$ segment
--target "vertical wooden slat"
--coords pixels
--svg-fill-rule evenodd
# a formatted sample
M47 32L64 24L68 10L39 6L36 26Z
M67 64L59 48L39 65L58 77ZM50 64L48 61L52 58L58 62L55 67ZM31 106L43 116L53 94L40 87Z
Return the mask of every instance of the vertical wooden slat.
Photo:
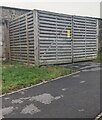
M7 38L8 37L7 39L8 43L7 41L8 47L8 59L11 60L11 53L10 48L10 44L9 31L9 24L8 22L7 34Z
M58 40L57 29L57 15L56 18L56 64L58 60L58 42L59 38Z
M6 60L9 60L10 48L9 33L9 28L8 24L4 24L4 37L5 49L5 56Z
M34 51L35 63L36 66L39 66L39 41L38 37L39 39L38 31L39 27L38 29L38 11L36 10L33 11L34 21L34 49L35 47Z
M74 22L74 16L72 16L72 21L71 32L72 32L71 39L71 48L72 60L72 64L74 60L73 61L74 58L73 51L74 47L73 49L74 46L73 45L74 41L73 43L74 39L73 36L74 28L74 24L73 26Z
M27 63L29 66L29 44L28 37L28 33L27 20L27 15L25 16L26 18L26 38L27 50Z
M98 57L98 51L99 47L98 49L99 44L98 46L99 40L99 21L97 19L97 28L96 26L97 34L97 38L96 43L97 55Z
M86 57L86 18L85 21L85 39L84 37L85 41L85 59Z

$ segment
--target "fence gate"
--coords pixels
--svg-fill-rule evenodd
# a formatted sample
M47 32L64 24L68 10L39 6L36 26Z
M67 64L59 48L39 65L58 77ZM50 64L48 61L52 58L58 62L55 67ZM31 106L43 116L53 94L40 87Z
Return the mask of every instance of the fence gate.
M98 50L97 42L98 44L97 35L97 20L93 18L87 17L85 17L73 16L73 60L74 62L79 61L90 59L97 57L97 48Z
M38 11L38 15L39 27L38 25L39 31L39 36L40 54L40 60L39 62L41 65L44 64L68 63L73 62L85 60L95 58L97 55L97 20L93 18L88 17L74 16L67 15L54 13L50 12L40 11Z
M72 16L68 15L60 14L51 12L39 11L38 12L38 17L39 39L38 37L39 45L39 55L40 53L39 61L40 65L47 64L55 64L64 63L68 63L72 62Z

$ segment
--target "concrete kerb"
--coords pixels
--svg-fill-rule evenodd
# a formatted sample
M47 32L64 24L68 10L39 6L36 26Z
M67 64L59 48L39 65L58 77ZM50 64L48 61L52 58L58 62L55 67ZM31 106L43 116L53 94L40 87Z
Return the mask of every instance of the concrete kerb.
M94 119L96 120L100 120L101 117L102 119L102 113L101 113Z
M8 93L1 95L0 96L1 97L6 96L4 95L9 95L14 94L18 92L32 88L46 83L51 82L55 80L56 80L70 76L80 73L80 71L75 71L77 72L74 72L68 75L58 77L54 79L48 80L50 81L44 81L34 85L24 88L18 90Z

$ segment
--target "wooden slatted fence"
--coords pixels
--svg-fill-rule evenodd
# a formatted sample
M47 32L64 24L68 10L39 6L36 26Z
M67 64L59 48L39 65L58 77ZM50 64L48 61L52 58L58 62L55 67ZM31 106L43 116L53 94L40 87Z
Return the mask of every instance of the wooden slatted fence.
M69 63L73 62L86 60L95 58L97 57L98 43L97 34L98 36L98 27L97 22L98 20L96 18L86 17L68 15L45 11L38 10L34 10L17 18L10 22L10 44L11 56L11 60L14 60L27 63L28 64L45 65L50 64Z

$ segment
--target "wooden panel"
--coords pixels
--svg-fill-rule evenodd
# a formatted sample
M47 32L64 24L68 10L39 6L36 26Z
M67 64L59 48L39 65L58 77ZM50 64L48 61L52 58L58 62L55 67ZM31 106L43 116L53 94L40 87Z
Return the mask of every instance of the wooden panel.
M21 62L32 63L34 63L34 27L33 23L34 25L33 18L33 12L29 12L31 13L28 13L16 19L10 23L10 43L11 55L11 59L14 60Z
M73 55L74 62L77 61L85 60L88 59L88 56L90 59L91 55L93 59L93 55L96 56L97 56L96 48L97 36L97 23L96 19L93 18L81 17L74 16L73 23L74 21L73 30L73 53L74 57Z
M39 38L40 54L40 64L46 64L47 61L47 64L51 64L51 61L53 65L54 63L58 64L59 62L59 61L63 63L67 63L72 60L71 51L71 36L68 39L67 34L67 30L70 30L70 35L71 35L72 19L72 17L68 15L59 14L55 13L42 11L38 11L39 21Z

